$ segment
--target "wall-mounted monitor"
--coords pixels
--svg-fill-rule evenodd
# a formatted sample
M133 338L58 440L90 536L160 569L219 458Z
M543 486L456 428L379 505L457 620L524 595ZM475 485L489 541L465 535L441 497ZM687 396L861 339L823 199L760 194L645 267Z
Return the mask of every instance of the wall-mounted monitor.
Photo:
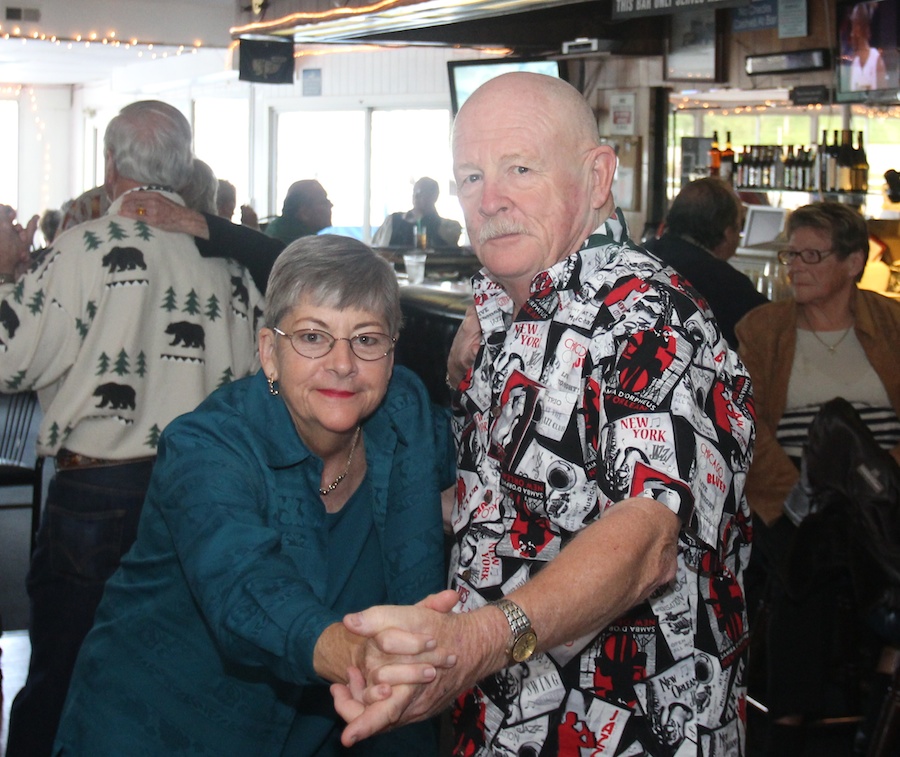
M499 58L462 61L451 61L447 63L450 89L452 113L455 115L464 102L478 86L495 77L505 73L517 71L528 71L563 78L560 61L540 58Z
M837 23L837 79L836 98L838 102L891 101L895 102L900 88L900 64L898 24L900 20L900 0L866 0L862 2L851 0L839 0L836 7Z

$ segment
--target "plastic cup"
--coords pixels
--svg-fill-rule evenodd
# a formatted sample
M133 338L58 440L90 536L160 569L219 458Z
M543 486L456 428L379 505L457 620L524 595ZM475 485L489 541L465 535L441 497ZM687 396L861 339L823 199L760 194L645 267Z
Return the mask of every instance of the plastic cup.
M420 284L424 281L425 273L426 254L404 254L403 257L409 284Z

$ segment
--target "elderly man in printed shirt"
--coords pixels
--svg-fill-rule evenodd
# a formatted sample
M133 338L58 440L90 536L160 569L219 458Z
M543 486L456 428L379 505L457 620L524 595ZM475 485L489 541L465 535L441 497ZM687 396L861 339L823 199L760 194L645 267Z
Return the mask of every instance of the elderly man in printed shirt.
M454 405L459 448L457 498L451 517L458 546L451 567L451 589L459 593L456 613L427 608L377 607L345 618L347 628L368 637L387 629L425 632L459 654L457 663L423 686L400 685L386 672L333 687L333 697L346 720L345 745L383 728L425 716L453 703L454 755L572 755L602 748L605 754L738 754L743 752L747 631L741 575L749 555L749 515L743 489L754 437L749 378L710 313L678 274L633 244L610 192L616 160L611 148L599 143L593 111L578 92L560 79L514 72L484 83L461 108L453 132L454 171L470 237L484 269L474 282L478 328L466 327L476 360L459 385Z

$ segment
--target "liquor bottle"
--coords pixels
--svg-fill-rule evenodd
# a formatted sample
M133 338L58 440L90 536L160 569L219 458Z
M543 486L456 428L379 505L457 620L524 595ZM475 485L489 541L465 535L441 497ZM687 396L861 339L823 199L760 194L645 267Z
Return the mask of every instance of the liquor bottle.
M729 130L726 134L726 143L725 148L721 153L720 159L721 163L720 168L720 176L728 184L733 186L734 182L735 154L731 142L731 133Z
M827 129L823 129L821 142L818 147L816 155L816 180L815 189L820 192L824 192L828 190L827 181L828 155Z
M837 162L837 167L838 191L846 192L853 190L853 174L855 159L852 143L852 131L844 128L841 132L841 143L838 151Z
M868 178L869 166L863 143L863 133L861 130L858 134L857 147L854 152L853 189L859 192L867 192L868 188Z
M712 142L709 151L709 176L719 176L721 168L721 152L718 145L718 135L716 130L713 133Z

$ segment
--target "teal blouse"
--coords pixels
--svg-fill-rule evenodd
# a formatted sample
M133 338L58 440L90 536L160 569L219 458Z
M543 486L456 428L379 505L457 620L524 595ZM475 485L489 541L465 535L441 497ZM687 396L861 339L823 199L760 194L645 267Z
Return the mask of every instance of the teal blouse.
M325 682L313 671L312 654L321 632L349 609L338 591L329 596L329 568L347 556L329 549L329 520L317 492L323 465L298 438L284 401L269 394L263 373L220 388L193 412L177 419L164 431L136 542L108 584L93 627L79 656L57 738L56 754L128 755L328 755L332 751L305 751L326 730L340 725ZM360 555L377 544L384 589L362 605L413 602L445 586L439 490L453 484L454 457L447 416L429 403L424 386L410 371L397 366L383 404L363 426L368 476L357 497L368 495L372 541L363 542ZM351 754L435 753L433 725L419 723L361 744Z

